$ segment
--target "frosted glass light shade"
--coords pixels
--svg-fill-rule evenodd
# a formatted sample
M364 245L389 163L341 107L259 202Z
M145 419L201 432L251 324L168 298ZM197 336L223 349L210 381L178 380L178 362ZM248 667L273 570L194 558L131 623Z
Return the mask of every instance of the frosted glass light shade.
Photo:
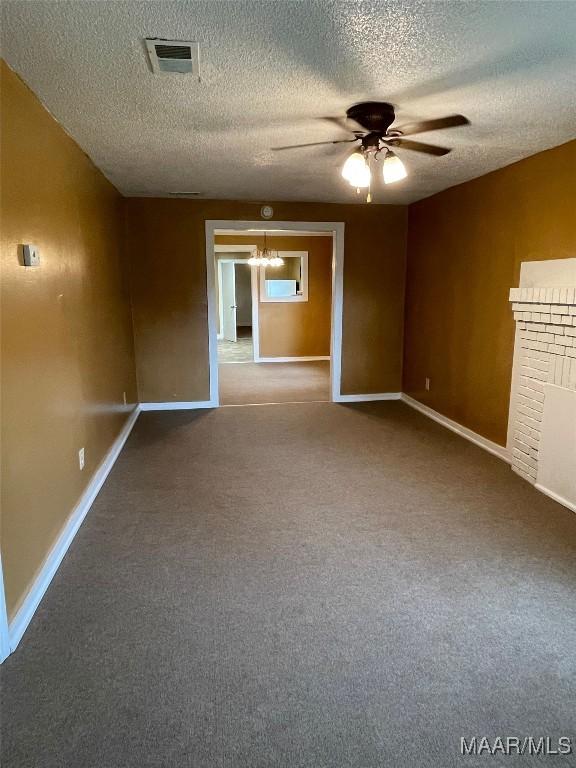
M369 187L371 176L369 168L363 155L359 152L354 152L345 162L341 172L343 177L354 187Z
M401 160L393 152L388 152L383 163L383 176L385 184L393 183L402 179L408 175L405 167Z

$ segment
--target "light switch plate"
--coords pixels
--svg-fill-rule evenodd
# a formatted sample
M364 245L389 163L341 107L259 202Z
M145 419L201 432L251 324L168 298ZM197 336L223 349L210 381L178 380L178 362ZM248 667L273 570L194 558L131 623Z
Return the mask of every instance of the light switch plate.
M36 245L28 244L24 244L22 247L22 251L23 265L27 267L32 267L39 266L40 262L40 257L39 250Z

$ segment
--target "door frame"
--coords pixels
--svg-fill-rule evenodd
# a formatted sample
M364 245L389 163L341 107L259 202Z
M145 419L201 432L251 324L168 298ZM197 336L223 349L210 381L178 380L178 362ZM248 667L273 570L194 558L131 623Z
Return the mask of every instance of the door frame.
M217 339L222 339L223 315L223 308L221 298L221 263L226 262L230 262L236 264L247 264L247 258L240 259L230 258L216 259L216 253L251 253L257 248L256 244L253 245L215 245L215 263L217 264L218 282L218 312L219 326L221 330L220 334L217 334ZM251 270L251 300L253 355L253 362L259 362L259 315L258 292L258 268L249 265Z
M343 400L341 392L342 344L343 289L344 240L345 222L320 222L263 220L253 221L223 220L205 220L206 281L207 293L209 376L210 395L208 407L219 407L217 340L217 319L215 267L216 263L215 255L221 248L214 243L215 234L230 234L230 230L248 235L266 232L273 235L275 231L281 231L332 235L333 256L332 261L331 330L330 369L330 393L332 402L339 402ZM239 246L233 246L235 250L239 250ZM255 246L244 246L251 249ZM253 312L255 303L253 298Z

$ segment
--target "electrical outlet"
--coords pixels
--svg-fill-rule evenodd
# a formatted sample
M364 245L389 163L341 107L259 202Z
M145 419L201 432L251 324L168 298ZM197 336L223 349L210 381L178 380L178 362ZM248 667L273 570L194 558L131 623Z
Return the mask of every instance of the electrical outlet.
M78 454L79 466L80 470L83 470L85 463L85 450L83 446L79 451Z
M34 267L39 266L40 262L40 255L38 247L34 245L30 244L23 244L21 247L22 258L22 262L25 267Z
M125 390L123 393L123 402L125 406L127 403L127 398Z
M426 377L425 380L425 390L428 391L430 390L430 378Z

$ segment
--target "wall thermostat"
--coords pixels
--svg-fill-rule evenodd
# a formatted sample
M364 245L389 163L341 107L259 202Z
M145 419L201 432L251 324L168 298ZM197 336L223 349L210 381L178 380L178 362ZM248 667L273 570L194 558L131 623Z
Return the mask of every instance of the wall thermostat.
M39 250L36 245L28 244L23 244L22 247L22 255L23 265L27 267L32 267L39 266L40 262L40 257Z
M269 219L272 217L274 212L272 207L268 205L264 205L261 209L261 214L262 218Z

